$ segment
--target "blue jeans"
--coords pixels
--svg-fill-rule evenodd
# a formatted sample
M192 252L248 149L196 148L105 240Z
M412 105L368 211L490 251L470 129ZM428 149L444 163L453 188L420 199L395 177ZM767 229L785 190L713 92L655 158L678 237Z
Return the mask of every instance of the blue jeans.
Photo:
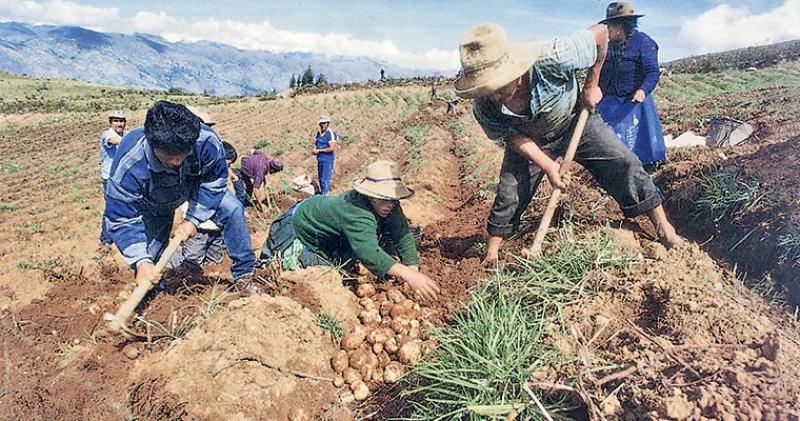
M109 230L104 215L101 215L101 230L99 238L99 243L102 245L112 245L113 241L110 236ZM107 179L103 179L102 182L103 193L103 197L105 197L105 192L107 183Z
M320 188L320 193L324 195L329 193L333 176L334 168L334 161L318 161L317 165Z
M252 249L250 236L245 218L242 204L230 191L226 191L220 206L212 219L222 230L223 239L229 255L233 262L231 269L233 280L253 273L255 261L255 255ZM148 244L148 253L155 262L159 257L168 241L171 230L174 211L166 215L144 215L143 217ZM178 258L170 260L170 266L177 266L182 259Z

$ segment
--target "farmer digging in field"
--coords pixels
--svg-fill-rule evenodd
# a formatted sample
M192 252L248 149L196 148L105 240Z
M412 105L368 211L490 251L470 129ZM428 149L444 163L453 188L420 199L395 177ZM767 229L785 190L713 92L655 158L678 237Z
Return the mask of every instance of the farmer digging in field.
M300 267L360 262L377 277L393 276L406 282L423 297L434 298L440 289L435 281L419 271L419 260L415 241L399 202L415 194L402 182L397 164L390 161L377 161L367 166L367 176L353 183L353 190L334 196L315 196L301 202L284 212L271 226L269 236L262 249L261 261L265 263L279 258L284 269L291 270ZM400 262L396 261L393 255L399 256Z
M231 269L236 288L243 294L258 292L252 278L255 259L242 205L226 187L228 172L222 143L212 129L182 105L161 100L148 110L144 126L131 131L123 138L113 165L107 188L105 217L113 240L121 252L126 263L136 270L137 282L148 279L153 273L154 265L169 238L175 209L188 200L188 208L184 219L175 230L189 238L193 237L202 223L211 219L221 229L224 242L233 261Z
M283 170L283 163L281 159L277 158L271 158L259 149L254 149L249 156L242 157L241 168L238 175L243 183L244 188L243 197L239 199L244 199L245 206L258 206L266 200L267 194L265 181L267 175L279 172Z
M473 108L475 116L488 138L505 145L505 151L498 188L487 226L489 236L485 265L496 265L502 240L517 230L521 217L545 174L555 187L564 188L555 159L564 153L577 119L577 109L579 89L575 74L578 69L589 69L581 94L582 105L592 110L602 97L598 82L608 43L607 25L597 24L570 36L541 43L508 43L504 29L494 24L481 24L468 30L459 44L463 75L454 82L455 94L466 99L474 99ZM614 132L597 114L591 114L579 143L575 158L618 203L627 218L647 214L655 226L660 240L668 248L682 241L668 220L662 206L662 197L637 158L619 141Z
M335 151L338 141L336 133L330 127L331 118L326 115L322 115L319 120L319 128L316 132L314 140L315 144L312 154L316 156L320 191L321 194L325 195L329 194L331 186L334 171Z
M108 119L110 127L100 135L101 174L102 182L102 186L104 194L114 158L117 150L117 146L124 135L124 131L126 123L126 118L122 110L113 110L109 112ZM99 239L100 246L111 246L112 240L108 232L108 228L104 218L101 222L101 231Z

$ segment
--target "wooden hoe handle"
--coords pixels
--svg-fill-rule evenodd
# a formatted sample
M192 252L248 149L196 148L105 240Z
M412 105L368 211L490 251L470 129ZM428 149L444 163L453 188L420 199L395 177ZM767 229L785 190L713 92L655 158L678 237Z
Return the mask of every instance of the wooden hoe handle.
M105 313L104 319L109 322L108 326L113 332L126 334L129 330L126 325L127 320L131 315L147 293L160 278L162 271L183 241L187 238L181 234L178 234L170 239L168 244L155 266L152 277L140 280L136 288L121 306L115 314Z
M523 256L530 258L535 258L540 255L543 241L546 234L550 226L553 215L559 203L561 193L561 189L554 187L548 202L547 207L541 220L531 247L522 251ZM571 165L586 124L590 112L584 107L580 112L578 120L559 171L559 175L565 175Z

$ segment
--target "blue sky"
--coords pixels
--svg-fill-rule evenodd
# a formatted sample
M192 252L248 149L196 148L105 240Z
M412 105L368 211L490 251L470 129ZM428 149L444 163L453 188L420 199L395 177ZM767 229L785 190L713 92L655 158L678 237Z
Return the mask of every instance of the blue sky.
M79 25L102 31L129 33L142 32L160 35L171 41L188 41L209 40L233 45L240 48L372 56L397 65L452 70L458 67L457 45L462 34L469 26L484 22L494 22L506 28L509 38L516 41L540 40L566 34L584 27L604 17L607 0L566 0L556 1L516 0L479 1L357 0L336 2L317 0L287 1L218 0L170 1L63 0L0 0L0 19L42 24ZM746 2L717 0L642 0L634 2L636 11L647 15L640 20L640 29L652 36L659 44L662 61L690 55L791 39L800 38L800 0L751 0Z

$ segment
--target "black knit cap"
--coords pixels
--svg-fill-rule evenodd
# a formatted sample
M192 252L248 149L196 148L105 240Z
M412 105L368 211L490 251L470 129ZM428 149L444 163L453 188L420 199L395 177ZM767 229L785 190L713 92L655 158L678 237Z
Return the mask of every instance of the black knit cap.
M174 154L186 153L192 149L200 134L200 119L192 113L183 105L161 100L148 110L144 126L145 136L152 147Z

